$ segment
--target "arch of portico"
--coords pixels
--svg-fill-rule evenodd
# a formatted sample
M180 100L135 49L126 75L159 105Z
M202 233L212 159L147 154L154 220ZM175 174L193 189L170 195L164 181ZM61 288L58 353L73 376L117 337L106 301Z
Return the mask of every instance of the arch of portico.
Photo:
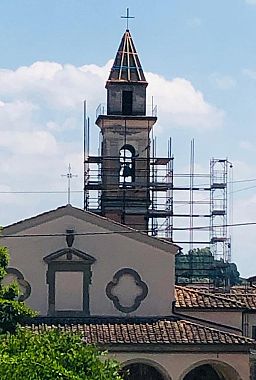
M234 368L227 364L223 362L219 361L214 361L204 360L206 361L201 361L193 364L190 368L186 369L182 375L179 380L205 380L207 377L207 380L242 380L240 376Z
M123 362L121 366L123 375L125 380L172 380L168 373L166 369L162 367L159 363L149 359L141 359L137 358L139 359L134 359Z

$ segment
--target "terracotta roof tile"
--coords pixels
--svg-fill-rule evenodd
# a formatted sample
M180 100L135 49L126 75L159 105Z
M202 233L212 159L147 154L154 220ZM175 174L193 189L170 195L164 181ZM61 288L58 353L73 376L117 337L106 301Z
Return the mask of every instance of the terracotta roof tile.
M245 308L245 305L243 301L232 296L224 294L218 295L205 291L187 287L179 286L175 286L175 297L176 301L175 306L177 308L189 308L204 309L238 309Z
M237 344L242 345L255 343L252 339L221 331L174 317L162 319L135 319L131 320L115 319L103 320L91 318L91 321L85 319L77 322L66 320L66 323L58 322L53 323L45 318L45 323L38 322L25 326L36 332L40 332L54 328L69 332L81 332L84 337L86 343L110 345L121 344L130 345L134 344L138 345L143 344L158 345L175 344L173 345L188 344Z
M247 293L240 293L242 294L236 293L227 293L227 296L231 299L238 302L242 303L244 306L244 308L251 310L256 310L256 293L251 293L253 294Z
M234 286L230 288L228 292L220 292L215 289L211 289L200 287L199 288L180 286L176 286L175 289L176 304L174 305L178 308L194 308L198 309L202 308L221 309L227 308L228 309L241 309L256 310L256 286Z
M245 285L236 285L231 287L230 289L230 293L235 294L255 294L256 296L256 287L255 285L251 285L247 284Z
M244 286L235 286L231 287L228 293L226 293L229 298L238 302L242 303L245 307L246 308L250 310L256 310L256 287L252 285L253 286L245 285L247 286L242 285Z

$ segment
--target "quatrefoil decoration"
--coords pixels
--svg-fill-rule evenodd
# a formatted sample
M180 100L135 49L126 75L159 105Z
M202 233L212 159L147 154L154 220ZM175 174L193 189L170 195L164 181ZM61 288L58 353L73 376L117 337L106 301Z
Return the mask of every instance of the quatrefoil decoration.
M6 270L7 273L3 280L3 284L7 285L8 284L13 283L11 282L16 281L19 287L20 293L19 297L18 295L18 299L19 301L23 301L25 300L30 296L31 292L31 287L29 283L25 280L23 275L20 271L15 268L11 268L11 267Z
M114 276L112 281L107 284L106 289L106 293L108 297L113 303L116 309L120 311L125 313L129 313L135 311L139 307L141 303L146 297L148 293L148 288L147 284L143 281L138 273L134 270L130 268L124 268L116 272ZM119 298L127 298L128 293L133 300L125 300ZM129 283L125 283L126 280Z

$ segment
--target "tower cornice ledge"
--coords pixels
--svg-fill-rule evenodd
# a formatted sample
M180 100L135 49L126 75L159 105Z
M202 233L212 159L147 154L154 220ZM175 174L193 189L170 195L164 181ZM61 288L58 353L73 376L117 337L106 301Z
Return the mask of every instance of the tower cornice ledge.
M148 128L151 129L156 122L158 117L154 116L149 116L131 115L133 116L127 115L98 115L97 119L96 120L96 125L100 127L101 128L113 126L113 121L117 124L121 126L141 128L142 129ZM144 122L141 124L138 122L140 121ZM146 125L145 123L146 120Z
M146 87L148 86L148 82L145 80L144 82L143 80L139 81L139 82L135 80L117 79L110 79L112 80L107 80L105 87L107 90L110 84L115 85L115 84L122 85L128 85L126 84L133 85L144 85Z

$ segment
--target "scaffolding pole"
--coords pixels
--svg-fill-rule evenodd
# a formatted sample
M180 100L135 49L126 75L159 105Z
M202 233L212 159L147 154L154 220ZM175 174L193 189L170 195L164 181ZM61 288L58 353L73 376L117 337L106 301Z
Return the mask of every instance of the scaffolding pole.
M167 154L164 158L157 155L157 146L153 128L148 127L147 136L147 146L139 152L132 158L137 175L129 183L124 176L123 183L120 182L121 170L113 172L112 168L123 167L129 162L130 158L125 154L121 161L121 156L111 157L106 155L103 150L102 137L100 133L98 155L92 157L89 152L90 134L90 123L86 113L86 102L84 102L84 209L104 216L103 199L107 195L110 202L116 202L115 207L119 207L122 216L121 220L123 224L131 225L130 220L133 219L132 228L145 230L149 235L161 237L182 245L190 251L198 247L209 247L216 259L221 259L225 262L231 262L231 241L227 227L228 215L230 204L228 198L228 181L230 162L226 159L211 159L209 173L201 173L195 172L195 142L193 138L190 143L190 164L189 173L175 173L173 166L174 161L171 138L168 139ZM123 141L124 147L129 143L125 122L123 129ZM131 202L130 199L136 200L135 193L139 195L139 202L143 201L143 207L138 206L139 203ZM181 232L179 226L184 219L183 227L187 227L187 231ZM204 233L200 235L201 231L194 228L200 224ZM102 108L98 108L97 113L105 112ZM106 178L111 178L110 182L106 182ZM232 206L229 214L232 216ZM183 207L184 211L178 208Z

